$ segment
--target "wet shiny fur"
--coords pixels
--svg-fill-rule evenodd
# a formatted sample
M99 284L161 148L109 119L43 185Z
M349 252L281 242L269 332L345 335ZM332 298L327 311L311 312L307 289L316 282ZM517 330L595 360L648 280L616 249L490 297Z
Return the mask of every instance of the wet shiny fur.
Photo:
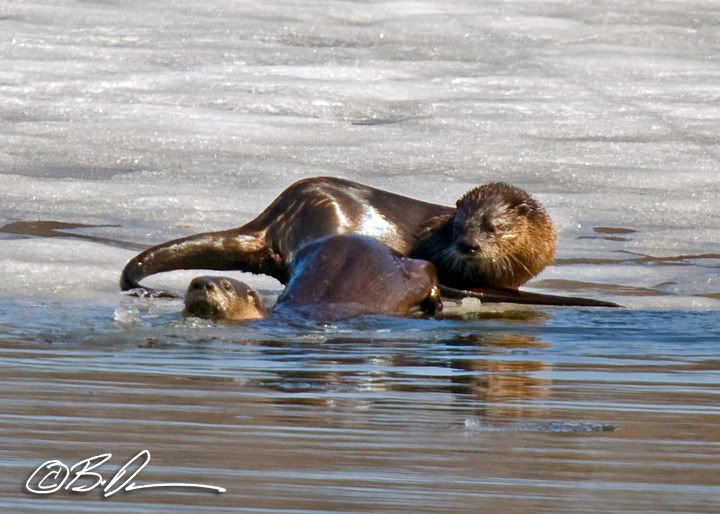
M552 262L554 254L554 231L542 208L523 191L503 184L493 184L474 189L458 200L457 209L413 199L339 178L319 177L300 181L287 188L255 219L237 229L199 234L161 244L146 250L130 261L123 271L120 283L122 290L136 289L156 295L163 293L143 288L138 282L147 275L178 269L240 270L273 276L283 283L288 283L292 260L304 245L325 236L346 233L354 233L376 238L401 255L429 260L436 266L441 283L450 296L475 296L487 301L507 301L519 303L546 303L558 305L613 305L606 302L523 293L516 288ZM550 229L528 234L513 243L512 237L520 228L534 227L533 218L543 214ZM461 242L460 235L469 236L480 246L474 254ZM514 220L514 230L504 230L504 219ZM511 250L499 260L497 247ZM491 221L496 231L495 236L487 234ZM527 200L515 202L517 195ZM553 242L553 250L549 251L548 243Z
M257 319L267 317L267 312L256 292L245 283L228 277L206 276L193 278L188 288L185 297L184 315L202 318L220 320L234 320Z
M429 262L399 256L384 244L372 238L353 234L344 234L317 239L304 246L294 258L288 283L273 309L274 314L291 317L297 316L318 321L340 320L368 314L407 315L417 308L430 315L438 314L442 308L435 267ZM257 308L260 304L256 294L244 284L224 277L199 277L192 281L186 295L186 314L205 318L237 320L264 317Z

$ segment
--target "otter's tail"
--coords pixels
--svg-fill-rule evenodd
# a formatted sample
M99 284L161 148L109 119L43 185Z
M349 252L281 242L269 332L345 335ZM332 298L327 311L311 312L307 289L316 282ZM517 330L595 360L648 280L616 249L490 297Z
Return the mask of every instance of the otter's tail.
M441 286L440 289L443 296L453 299L461 299L467 297L472 297L477 298L484 302L495 303L508 303L525 304L567 306L610 307L622 307L616 303L579 297L568 297L529 292L510 289L496 289L488 288L468 290L462 290Z
M172 293L150 289L140 285L140 280L153 274L181 269L235 270L268 274L274 277L279 272L263 240L255 234L244 233L239 229L224 231L202 233L160 244L143 251L127 263L120 278L120 288L124 291L130 291L141 296L177 296Z

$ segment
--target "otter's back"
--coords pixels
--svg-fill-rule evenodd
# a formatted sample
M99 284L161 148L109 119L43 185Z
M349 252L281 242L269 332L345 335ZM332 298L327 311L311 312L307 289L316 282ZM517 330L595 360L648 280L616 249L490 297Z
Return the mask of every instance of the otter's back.
M315 311L318 316L327 319L336 319L361 314L405 314L425 298L435 279L434 268L430 273L431 264L395 255L387 246L372 238L351 234L342 234L319 239L303 247L297 254L292 264L290 280L278 300L278 307L288 307L306 312Z

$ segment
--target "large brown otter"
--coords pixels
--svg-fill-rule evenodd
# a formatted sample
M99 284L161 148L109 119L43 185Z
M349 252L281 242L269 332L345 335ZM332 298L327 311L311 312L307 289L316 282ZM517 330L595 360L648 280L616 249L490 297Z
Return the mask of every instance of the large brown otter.
M339 178L321 177L302 180L288 187L255 219L236 229L198 234L157 245L141 253L128 263L122 273L120 285L123 290L141 288L139 281L150 274L180 269L240 270L272 276L286 284L290 276L290 265L297 252L306 244L324 236L345 233L355 233L376 238L401 255L429 260L437 267L443 293L452 297L474 296L486 301L564 305L616 306L612 303L580 298L570 298L517 291L517 288L553 261L555 246L555 234L549 217L539 203L522 190L502 183L490 184L471 190L458 201L456 209L413 199ZM160 296L166 293L142 288L143 293Z
M421 234L419 243L411 255L426 259L438 265L440 283L449 287L461 289L482 287L516 289L543 270L555 257L556 235L550 218L542 206L525 191L504 183L491 183L471 190L458 201L454 213L446 215L446 221L430 227L427 234Z
M398 256L387 246L372 238L350 234L327 236L311 242L299 251L292 262L290 279L271 312L283 316L299 315L304 318L322 321L338 320L368 314L407 315L416 307L428 314L437 314L442 308L435 267L429 262ZM192 281L186 294L185 315L205 318L234 320L264 318L266 314L256 294L246 284L224 277L198 277Z

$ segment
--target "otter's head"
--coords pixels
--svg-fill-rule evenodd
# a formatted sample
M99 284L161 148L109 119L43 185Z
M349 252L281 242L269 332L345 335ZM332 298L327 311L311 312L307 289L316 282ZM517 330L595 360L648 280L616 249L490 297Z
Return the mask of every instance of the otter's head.
M474 287L478 286L516 288L537 274L553 261L555 253L555 232L550 218L542 206L522 189L503 183L492 183L475 188L464 195L457 203L457 208L450 222L452 226L452 241L444 256L445 263L460 281L456 286Z
M215 320L239 320L264 318L267 313L256 292L245 283L226 277L202 276L192 279L185 296L185 304L184 315Z

